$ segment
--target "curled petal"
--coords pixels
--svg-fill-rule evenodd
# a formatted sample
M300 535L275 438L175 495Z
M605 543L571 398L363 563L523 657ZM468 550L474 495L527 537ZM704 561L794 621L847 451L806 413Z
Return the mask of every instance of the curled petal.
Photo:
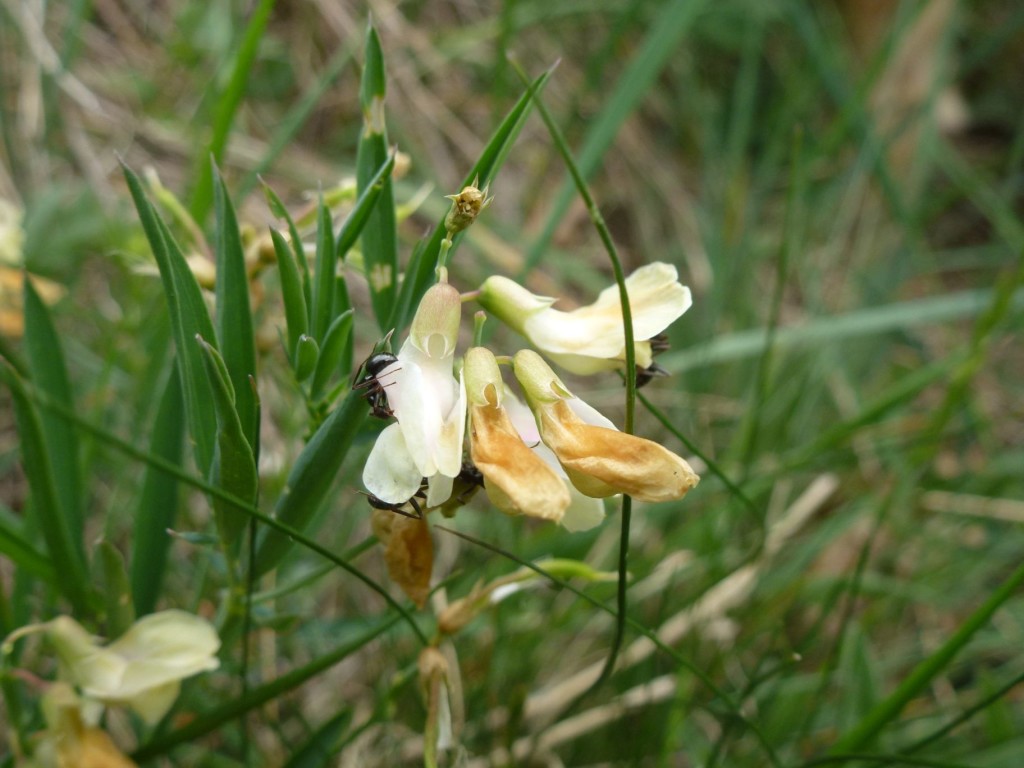
M471 423L472 434L471 451L473 462L485 478L485 490L493 503L508 514L521 514L557 522L561 520L571 500L565 484L522 440L504 409L497 406L472 406Z
M648 440L604 427L587 424L575 414L567 401L544 404L536 410L543 440L554 452L576 488L587 496L604 497L619 493L626 493L642 501L657 502L681 498L698 483L699 478L686 461L662 446Z

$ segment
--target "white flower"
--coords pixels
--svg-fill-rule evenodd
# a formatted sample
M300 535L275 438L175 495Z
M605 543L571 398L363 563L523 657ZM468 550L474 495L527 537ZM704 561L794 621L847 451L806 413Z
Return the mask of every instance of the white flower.
M535 347L568 371L579 374L588 374L621 367L625 359L625 341L620 299L617 286L613 285L603 290L593 304L566 313L552 308L556 299L534 295L508 278L492 275L481 287L478 301L487 310L529 340ZM685 312L693 304L689 289L678 282L676 268L669 264L656 262L637 269L625 280L632 315L637 367L646 368L652 364L651 340Z
M618 431L608 419L570 392L536 352L521 349L514 357L514 371L534 415L541 439L553 452L574 486L584 495L600 499L624 492L642 501L657 502L681 498L698 483L699 478L686 461L664 447L646 439Z
M203 619L183 611L169 610L144 616L134 623L124 635L105 647L72 618L63 615L45 623L20 628L4 642L5 653L16 639L30 633L43 632L54 646L60 662L60 679L75 685L88 701L129 706L148 723L155 723L167 713L179 693L181 680L218 667L216 655L221 642L212 626Z
M454 357L461 315L461 299L457 290L447 283L437 283L426 292L417 310L408 338L397 355L397 361L380 372L376 378L386 394L389 407L398 420L380 433L363 470L363 483L374 496L388 503L403 503L417 493L425 477L428 483L427 507L437 507L449 498L454 478L461 472L466 412L465 385L453 375Z

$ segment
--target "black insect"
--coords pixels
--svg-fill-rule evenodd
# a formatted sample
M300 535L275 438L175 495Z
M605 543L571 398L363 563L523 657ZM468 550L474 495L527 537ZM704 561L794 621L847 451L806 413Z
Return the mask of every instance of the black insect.
M411 498L404 502L394 503L386 502L379 498L371 494L367 494L368 502L373 509L388 510L401 515L415 519L422 519L423 515L423 506L421 506L421 501L425 506L425 483ZM410 505L414 511L412 513L405 508Z
M636 378L636 386L638 389L644 386L656 377L663 377L671 375L666 369L654 362L646 368L638 368Z
M393 412L389 406L385 386L381 384L377 377L384 369L397 361L397 357L390 353L381 352L371 355L357 370L353 380L352 389L365 389L364 396L371 407L373 416L383 419L393 417Z
M440 505L440 511L446 517L451 518L459 508L467 504L481 487L484 487L484 477L478 468L471 461L467 460L463 463L459 474L455 477L451 495L447 501Z

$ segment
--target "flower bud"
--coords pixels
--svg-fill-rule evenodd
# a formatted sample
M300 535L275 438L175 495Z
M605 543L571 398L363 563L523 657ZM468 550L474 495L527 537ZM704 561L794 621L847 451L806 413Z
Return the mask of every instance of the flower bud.
M487 186L482 191L473 184L462 189L459 194L445 196L452 201L452 205L445 219L445 228L450 236L462 231L469 227L477 217L489 204L493 198L487 197Z
M409 339L418 350L433 359L442 359L453 355L458 337L461 316L461 298L458 290L448 283L436 283L428 289L421 300L411 325Z

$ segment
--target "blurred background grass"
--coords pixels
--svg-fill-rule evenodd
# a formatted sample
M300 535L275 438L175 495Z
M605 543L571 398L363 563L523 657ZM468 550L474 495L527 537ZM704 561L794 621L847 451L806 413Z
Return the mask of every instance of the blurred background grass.
M523 765L808 765L864 719L922 660L929 659L1019 564L1024 540L1024 356L1020 352L1024 93L1024 8L1011 0L900 2L659 1L563 3L509 0L501 4L418 2L371 4L388 66L388 136L412 162L395 191L400 204L430 193L398 230L406 258L522 90L508 56L534 75L561 60L543 95L590 181L628 270L653 260L671 261L694 291L694 307L670 331L672 350L659 359L674 375L642 390L666 423L640 409L637 431L682 451L674 429L718 465L735 487L708 470L700 487L681 504L637 505L632 534L631 613L719 688L716 694L683 665L633 648L628 667L574 713L565 714L577 672L606 654L612 621L572 595L543 590L515 596L457 637L465 757L474 766L509 749ZM0 197L24 212L24 266L46 280L80 415L141 447L147 444L168 330L150 257L116 161L153 171L206 228L212 217L201 185L210 151L216 153L245 225L260 234L273 220L255 182L259 172L295 211L316 191L353 176L361 120L358 93L367 8L324 0L290 3L1 0L0 5ZM611 279L606 257L540 119L532 116L491 190L496 201L470 232L452 267L457 285L467 291L493 272L524 277L536 291L584 304ZM959 717L966 721L914 753L926 765L1018 766L1021 758L1024 603L1015 595L888 718L882 734L857 749L895 756ZM347 712L352 724L328 733L349 764L393 765L422 726L409 633L395 630L371 652L332 670L250 719L256 764L282 764L322 725ZM326 651L380 604L336 571L260 609L259 674L269 678ZM275 271L255 280L262 361L262 498L275 499L309 425L277 343L281 314ZM83 436L88 541L107 537L130 559L132 519L144 466ZM619 526L577 536L497 516L481 499L459 517L460 526L525 558L567 555L613 570ZM365 501L355 491L368 439L347 462L318 531L337 552L362 539L367 530ZM164 602L210 611L218 579L201 544L177 540ZM439 536L441 573L451 597L516 567L501 557ZM27 495L6 390L0 394L0 512L17 522ZM239 764L241 729L232 726L173 755L187 764ZM609 377L571 383L621 422L622 384ZM18 275L0 286L6 348L18 355ZM202 531L209 515L202 497L185 496L174 528ZM237 88L247 31L261 12L270 12ZM357 360L377 338L372 324L356 322ZM280 580L297 577L320 563L299 553ZM9 593L17 582L10 562L0 558L0 582ZM611 603L614 587L591 586L594 596ZM38 618L29 589L21 619ZM368 310L365 287L355 284L354 301ZM363 556L360 567L379 573L378 558Z

